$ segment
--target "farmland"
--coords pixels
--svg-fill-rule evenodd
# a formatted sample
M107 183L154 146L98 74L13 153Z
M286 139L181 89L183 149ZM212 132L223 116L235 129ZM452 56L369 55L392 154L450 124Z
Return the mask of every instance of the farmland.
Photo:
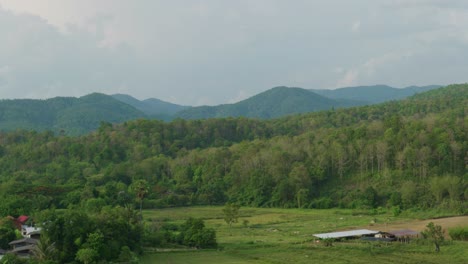
M238 221L231 229L224 221L222 207L214 207L197 207L175 208L159 210L148 210L144 212L145 221L159 222L182 223L187 217L203 218L207 227L216 229L219 248L216 250L181 250L173 251L166 249L156 253L147 253L142 259L142 263L309 263L313 262L322 263L364 263L368 262L393 263L397 262L412 263L465 263L468 258L468 243L448 240L443 244L439 253L433 252L433 247L428 241L414 240L411 244L363 242L359 241L335 242L331 247L327 247L322 243L317 243L311 235L315 233L360 228L386 231L394 229L411 228L417 231L421 231L429 221L418 219L423 213L405 213L396 217L382 209L379 213L372 212L341 209L311 210L301 209L241 208ZM466 225L468 221L468 216L461 216L431 220L445 229L456 226ZM434 216L439 215L433 211Z

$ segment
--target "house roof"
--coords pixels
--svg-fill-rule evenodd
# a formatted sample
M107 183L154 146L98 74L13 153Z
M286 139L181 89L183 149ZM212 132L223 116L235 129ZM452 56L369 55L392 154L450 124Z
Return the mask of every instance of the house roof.
M9 245L14 245L22 243L33 244L37 244L38 242L38 240L37 239L27 238L22 238L24 239L15 240L10 242Z
M388 232L389 233L397 237L408 236L413 236L418 235L421 233L419 232L407 229L403 229L401 230L396 230Z
M367 235L371 235L379 233L378 231L369 230L365 229L361 229L359 230L353 230L337 232L325 233L318 234L314 234L314 236L322 239L331 238L341 238L350 237Z
M17 221L21 223L25 223L29 218L29 217L25 215L22 215L18 217L17 220Z

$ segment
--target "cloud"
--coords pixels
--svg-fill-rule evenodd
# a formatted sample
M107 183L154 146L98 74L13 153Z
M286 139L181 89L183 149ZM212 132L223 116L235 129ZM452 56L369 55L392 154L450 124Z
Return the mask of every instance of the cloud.
M0 9L0 34L6 38L0 47L0 62L7 62L8 65L1 65L3 78L7 80L0 85L1 94L6 97L26 97L41 98L45 96L62 95L70 95L77 96L98 90L103 91L116 86L123 81L123 74L139 64L130 55L131 51L122 47L111 50L100 47L101 36L75 28L72 32L65 34L39 17L30 15L16 15L8 11Z
M90 92L127 93L141 99L152 97L187 105L227 103L281 85L315 88L382 83L399 86L436 83L445 84L466 79L467 63L460 58L468 58L468 1L402 0L317 1L297 0L292 3L279 0L237 1L200 0L193 1L132 0L0 0L0 33L2 40L0 47L0 91L2 98L66 96L79 96Z
M361 83L365 83L374 76L379 74L379 72L384 66L391 65L396 65L399 61L410 58L414 53L410 51L404 51L402 52L393 52L385 54L375 57L369 59L362 64L348 70L344 74L342 78L337 81L336 87L343 87L357 85Z
M361 25L361 21L356 21L352 24L351 31L354 33L358 33L360 31Z

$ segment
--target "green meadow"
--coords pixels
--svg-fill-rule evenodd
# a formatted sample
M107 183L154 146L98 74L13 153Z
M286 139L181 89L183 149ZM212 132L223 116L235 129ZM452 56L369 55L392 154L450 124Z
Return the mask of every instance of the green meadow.
M315 240L311 234L358 228L364 228L383 231L389 231L395 226L399 227L408 223L408 228L415 227L414 223L419 222L417 214L403 214L396 218L388 212L381 211L377 214L373 212L339 209L313 210L307 209L292 209L240 208L239 221L230 228L224 221L222 207L186 207L157 210L148 210L143 213L145 221L177 223L181 223L189 217L201 218L205 220L205 225L216 230L219 248L215 250L171 249L148 249L142 259L141 263L372 263L464 263L468 263L468 242L452 241L448 239L441 247L441 252L436 253L433 246L430 242L422 240L413 240L410 244L354 241L335 242L329 247Z

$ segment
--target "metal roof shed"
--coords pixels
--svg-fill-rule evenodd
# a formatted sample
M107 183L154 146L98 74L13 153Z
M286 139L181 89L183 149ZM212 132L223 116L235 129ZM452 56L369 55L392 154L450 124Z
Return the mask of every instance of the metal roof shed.
M374 235L380 232L378 231L371 230L365 229L358 229L360 230L355 230L336 232L317 234L313 234L314 236L322 239L333 238L341 238L354 237L358 237L368 235Z

